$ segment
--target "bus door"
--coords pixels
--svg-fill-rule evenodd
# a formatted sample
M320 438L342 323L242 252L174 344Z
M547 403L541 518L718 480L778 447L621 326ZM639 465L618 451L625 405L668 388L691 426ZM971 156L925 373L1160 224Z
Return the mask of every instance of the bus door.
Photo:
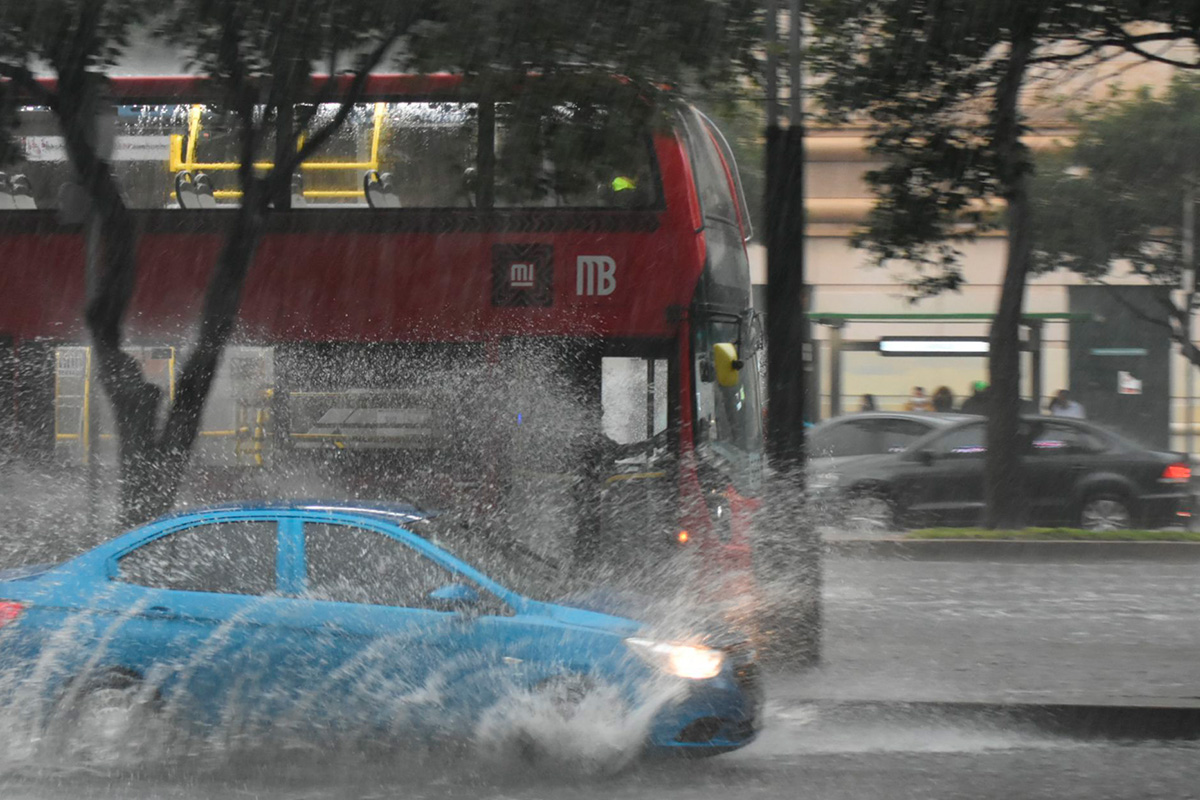
M679 386L670 360L664 356L606 356L602 362L603 431L608 449L601 479L600 539L604 560L617 563L638 579L662 581L675 575L662 576L661 571L674 572L677 550L687 542L680 540L677 476L677 438L670 420L677 419L678 404L672 391Z
M526 340L508 346L502 371L507 376L503 393L508 430L504 482L505 513L509 530L544 555L578 566L581 578L604 576L607 583L615 576L641 584L645 575L663 565L670 555L678 515L674 449L678 439L669 432L678 404L672 401L672 388L678 385L670 365L668 343L563 340L531 342Z
M116 425L111 408L101 388L92 348L88 346L60 346L54 349L53 414L55 455L65 464L87 464L94 457L107 464L116 464L117 458ZM176 372L175 348L151 346L123 348L139 364L146 379L162 390L164 402L160 409L165 413L166 405L174 399Z

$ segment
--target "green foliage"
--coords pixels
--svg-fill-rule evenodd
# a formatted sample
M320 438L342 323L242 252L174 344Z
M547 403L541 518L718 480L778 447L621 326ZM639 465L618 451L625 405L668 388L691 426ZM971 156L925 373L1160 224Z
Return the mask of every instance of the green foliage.
M1029 171L1032 165L1025 147L1006 149L998 139L999 126L1009 123L998 114L999 93L1011 82L1009 52L1015 34L1058 45L1097 21L1097 4L1021 0L819 0L812 5L817 34L813 52L816 71L829 76L817 89L828 120L864 119L871 125L872 151L887 165L866 175L879 200L855 244L867 249L877 264L903 259L917 268L911 284L922 294L957 288L962 281L956 244L970 239L1002 222L995 213L984 213L988 201L1004 197L1014 178Z
M129 44L131 34L162 9L164 3L142 0L0 0L0 60L29 66L39 63L48 65L57 72L71 72L83 70L103 70L114 65Z
M407 42L409 61L419 71L447 70L472 74L495 72L520 74L529 71L546 73L581 66L604 69L637 79L701 86L731 85L746 75L758 75L757 49L762 39L763 23L760 0L609 0L605 2L570 0L431 0Z
M196 0L176 3L171 12L162 19L160 34L182 48L192 69L226 83L267 78L273 90L293 92L315 72L335 73L352 65L363 52L381 39L394 39L414 21L417 4L379 2L375 0L254 0Z
M1183 195L1188 182L1200 179L1200 152L1195 143L1200 133L1200 77L1180 74L1160 97L1143 88L1091 106L1078 120L1081 129L1073 146L1042 158L1034 191L1037 226L1036 269L1043 272L1061 268L1071 270L1093 279L1102 279L1122 263L1153 282L1172 286L1178 284L1182 260L1181 220Z
M93 86L95 77L113 66L128 46L132 32L152 19L162 6L147 0L47 0L41 3L24 0L0 0L0 77L11 79L0 90L0 164L15 160L19 155L16 136L18 92L31 90L31 78L35 71L48 68L58 80L57 94L44 93L35 99L41 102L53 102L58 95L73 98L58 109L68 125L85 117L82 107Z

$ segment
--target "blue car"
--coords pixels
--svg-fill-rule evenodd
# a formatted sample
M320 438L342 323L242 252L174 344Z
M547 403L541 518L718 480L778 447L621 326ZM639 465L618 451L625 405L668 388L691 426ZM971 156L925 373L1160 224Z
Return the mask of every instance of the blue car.
M744 641L660 640L638 621L547 601L534 587L538 555L502 537L488 537L408 506L383 504L289 503L227 505L160 518L60 565L0 571L0 662L16 691L35 692L49 720L68 717L94 700L132 705L197 726L233 726L241 730L315 725L319 730L367 728L396 736L472 736L481 726L517 717L542 699L564 716L593 694L640 720L637 734L647 750L705 755L735 750L755 739L762 696L753 651Z

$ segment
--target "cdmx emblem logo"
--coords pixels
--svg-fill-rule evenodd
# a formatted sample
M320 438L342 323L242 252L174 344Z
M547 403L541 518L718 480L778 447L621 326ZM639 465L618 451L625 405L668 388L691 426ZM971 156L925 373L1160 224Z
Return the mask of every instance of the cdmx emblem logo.
M493 306L518 307L550 307L553 303L553 247L548 244L495 244L492 249L492 302Z
M532 288L535 284L535 274L534 265L530 263L514 263L510 265L509 276L509 286L512 288Z

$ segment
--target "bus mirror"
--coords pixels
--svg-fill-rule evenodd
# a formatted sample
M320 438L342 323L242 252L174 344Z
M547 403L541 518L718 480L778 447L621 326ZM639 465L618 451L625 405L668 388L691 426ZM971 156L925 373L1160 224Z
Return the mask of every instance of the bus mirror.
M738 358L737 347L732 343L716 343L713 347L715 370L718 384L723 387L734 387L738 385L740 380L739 372L743 364Z

